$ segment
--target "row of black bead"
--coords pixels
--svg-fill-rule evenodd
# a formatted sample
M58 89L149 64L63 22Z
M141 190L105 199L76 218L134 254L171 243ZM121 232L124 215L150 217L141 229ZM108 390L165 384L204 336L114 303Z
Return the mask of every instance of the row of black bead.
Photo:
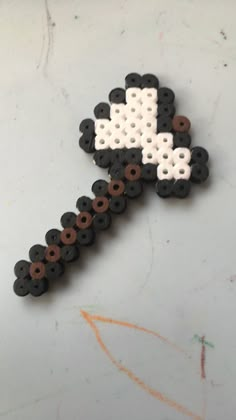
M38 244L31 247L29 251L29 257L32 263L37 262L41 262L45 263L46 273L46 277L42 279L32 279L29 272L31 263L25 260L21 260L17 262L14 268L14 272L17 278L14 283L13 288L15 293L19 296L25 296L30 294L36 297L40 296L48 290L48 280L55 280L63 274L65 269L65 264L79 259L81 246L88 246L94 243L97 232L108 229L110 227L112 219L112 214L120 214L124 212L127 206L127 198L133 199L141 195L143 188L142 181L125 181L125 187L124 194L111 197L108 193L108 182L104 180L96 180L92 187L92 191L96 197L105 196L109 197L109 210L105 213L95 213L92 208L92 198L85 196L80 197L77 201L76 206L80 212L89 212L94 216L91 228L78 230L77 237L77 243L73 245L62 245L60 237L61 231L57 229L52 229L47 232L45 238L47 245L58 245L61 249L61 258L59 262L45 262L45 253L46 247ZM72 212L65 212L61 218L61 224L63 228L75 227L75 224L77 215Z

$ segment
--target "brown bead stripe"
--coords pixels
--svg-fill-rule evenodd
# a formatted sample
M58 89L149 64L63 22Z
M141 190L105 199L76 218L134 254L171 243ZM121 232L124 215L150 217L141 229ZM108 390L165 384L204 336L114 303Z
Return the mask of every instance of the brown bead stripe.
M93 200L92 205L93 208L96 213L104 213L108 210L109 206L109 201L106 197L102 196L104 197L97 197Z
M184 116L175 116L172 121L172 126L174 131L179 132L187 132L190 130L191 124L188 118Z
M56 262L60 260L60 248L56 245L49 245L46 249L45 253L45 257L47 261L52 262Z
M30 276L34 279L40 280L41 279L45 277L45 264L41 262L36 262L31 264L29 272L30 272Z
M71 228L65 228L61 233L60 237L61 241L64 245L72 245L76 242L77 238L77 233L75 229Z
M109 182L108 187L108 193L112 196L119 196L123 194L125 189L125 185L123 181L119 180L113 180Z
M135 181L140 179L141 177L141 167L138 165L132 164L128 164L125 168L125 176L127 180L131 181Z
M88 212L82 212L77 216L76 223L77 227L80 229L85 229L89 228L92 224L93 219L92 215Z

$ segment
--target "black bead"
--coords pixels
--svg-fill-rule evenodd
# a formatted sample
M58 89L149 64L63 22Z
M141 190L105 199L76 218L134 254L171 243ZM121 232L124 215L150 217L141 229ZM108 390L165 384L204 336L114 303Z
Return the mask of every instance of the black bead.
M108 190L108 182L104 180L98 180L94 182L92 186L92 191L96 197L106 196L105 195L107 194Z
M18 279L20 278L24 278L28 276L29 274L30 264L29 262L24 260L20 260L15 264L14 271L15 274Z
M41 296L44 293L48 290L48 281L45 279L37 280L31 279L28 284L29 291L32 296L37 297Z
M40 262L44 260L45 254L45 249L47 248L41 245L35 245L31 247L29 251L29 257L32 262Z
M172 119L169 117L162 116L158 118L157 123L157 131L160 132L171 132L172 128Z
M168 117L173 117L175 113L175 108L173 104L163 104L163 103L158 106L158 115L159 117L163 116Z
M125 195L129 198L134 198L139 197L142 193L143 189L143 185L142 185L141 181L128 181L125 186Z
M121 103L125 103L126 97L125 90L121 88L114 88L109 94L109 100L111 103L115 103L117 104Z
M204 182L208 178L209 174L208 166L197 163L196 163L191 166L191 178L192 182L196 183L200 183Z
M19 278L14 281L13 289L14 291L17 296L21 296L21 297L25 296L29 293L28 286L29 280L24 278Z
M60 221L63 228L70 228L75 226L76 222L76 214L72 212L67 212L63 214Z
M109 174L111 178L111 179L120 180L124 179L124 166L122 164L118 163L114 163L110 168L109 170Z
M110 107L108 103L100 102L94 109L94 114L97 119L109 119L110 117Z
M45 240L48 245L59 245L61 242L60 238L61 232L60 230L56 229L52 229L48 231L45 236Z
M80 255L78 247L75 245L66 245L61 248L61 257L64 262L69 263L74 261L78 259Z
M178 179L173 185L173 192L176 197L180 198L184 198L188 196L190 192L191 186L191 182L188 180L182 179Z
M109 202L109 207L111 211L112 212L116 214L120 214L124 212L127 206L127 201L125 197L123 196L115 196L111 198Z
M139 74L135 73L129 73L125 78L125 85L126 89L132 87L141 87L142 79L142 78Z
M174 146L175 148L180 147L184 147L189 148L191 143L191 137L188 133L184 132L176 132L173 139Z
M149 163L148 164L144 164L141 171L142 171L142 175L141 176L143 180L149 182L149 181L153 181L157 179L157 165L156 165Z
M94 123L95 122L91 119L85 119L80 123L79 130L84 134L89 134L87 133L92 134L94 133L95 126Z
M145 74L142 76L141 87L144 88L154 88L158 89L159 85L159 81L157 77L155 75L151 74Z
M171 89L163 87L158 90L158 103L169 104L174 102L175 96L174 92Z
M125 159L127 163L137 164L141 163L142 159L142 150L137 148L129 148L131 149L127 149L125 153Z
M95 152L94 157L94 163L98 166L102 168L108 168L111 162L111 151L109 150L99 150Z
M123 149L115 149L111 151L111 163L117 163L117 162L121 164L125 163L126 161L125 154L125 150Z
M94 229L97 231L104 230L108 229L111 224L111 217L109 213L99 213L94 216L93 223Z
M173 186L173 181L171 180L164 179L162 180L158 180L156 184L156 191L159 196L163 198L167 198L168 197L172 194Z
M79 245L84 246L88 246L93 244L95 239L95 233L93 229L90 228L88 229L79 230L77 234L77 240L79 244Z
M94 134L90 133L86 133L82 135L79 140L79 144L80 148L84 150L87 153L93 153L95 150L95 138Z
M92 209L92 199L86 196L81 196L77 201L76 205L77 209L81 212L90 212Z
M204 164L208 162L209 156L207 150L201 147L193 147L191 151L191 161L194 163Z
M59 278L64 272L64 266L62 263L56 262L50 262L45 265L46 274L46 278L50 280L55 280Z

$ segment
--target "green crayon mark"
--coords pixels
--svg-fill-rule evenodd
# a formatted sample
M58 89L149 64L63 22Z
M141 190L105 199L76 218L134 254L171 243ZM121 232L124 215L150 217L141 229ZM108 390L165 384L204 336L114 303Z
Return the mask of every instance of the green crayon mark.
M198 342L207 346L211 348L215 348L214 344L204 339L204 341L199 335L195 334L192 339L192 341Z

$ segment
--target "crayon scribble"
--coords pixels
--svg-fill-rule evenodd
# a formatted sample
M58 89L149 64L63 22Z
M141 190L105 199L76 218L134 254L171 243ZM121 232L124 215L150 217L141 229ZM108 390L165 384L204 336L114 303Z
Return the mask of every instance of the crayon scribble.
M204 379L206 378L205 367L205 345L204 341L205 337L203 336L201 340L202 345L201 354L201 378Z
M181 349L164 337L157 333L151 330L126 322L124 322L104 317L97 315L92 315L82 310L81 309L81 314L87 322L91 328L93 332L100 347L109 359L117 369L121 372L125 374L137 385L150 395L152 396L169 407L174 409L178 412L191 418L195 420L203 420L204 417L193 413L186 407L176 401L173 400L159 391L152 388L145 383L130 370L115 359L106 346L104 342L101 337L99 330L95 323L96 321L106 323L118 325L129 328L138 330L145 333L152 335L156 337L179 352L185 352Z
M197 342L202 343L203 337L200 337L200 336L196 334L194 335L192 340L195 341L199 341ZM214 348L215 347L214 344L208 341L204 338L204 345L210 347L210 348Z

